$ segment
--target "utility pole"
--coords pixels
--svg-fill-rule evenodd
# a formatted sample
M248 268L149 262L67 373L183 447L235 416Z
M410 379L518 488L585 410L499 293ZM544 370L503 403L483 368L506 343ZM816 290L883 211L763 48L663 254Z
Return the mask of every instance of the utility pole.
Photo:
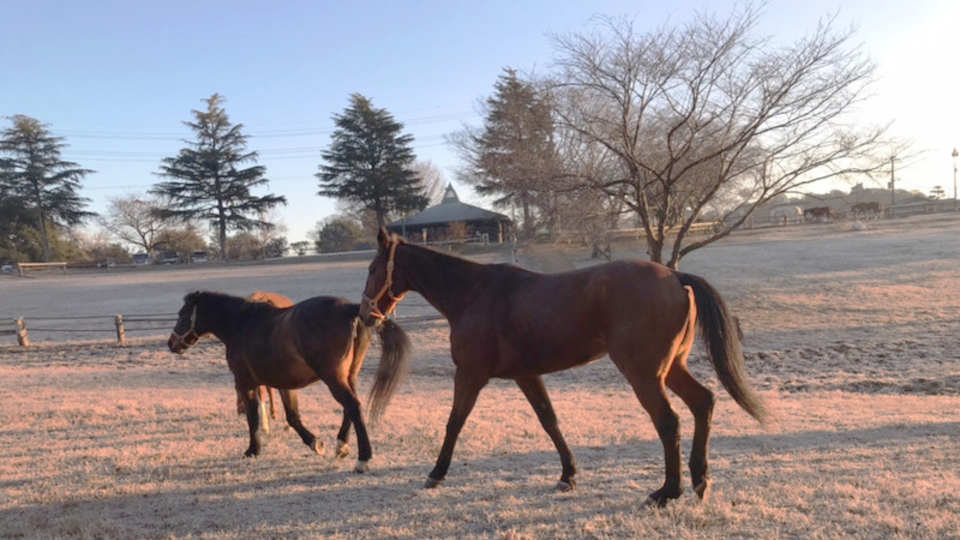
M957 158L960 154L955 147L952 152L953 164L953 172L954 202L954 211L956 212L958 209L957 182Z
M895 195L895 156L890 156L890 165L891 169L890 174L890 180L889 185L891 192L891 216L889 217L894 217L896 200Z

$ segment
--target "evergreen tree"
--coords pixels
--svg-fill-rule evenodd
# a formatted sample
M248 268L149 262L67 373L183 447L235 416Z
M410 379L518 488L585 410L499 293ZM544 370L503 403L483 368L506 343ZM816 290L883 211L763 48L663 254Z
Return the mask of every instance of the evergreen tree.
M265 167L259 165L243 166L257 161L257 152L246 150L246 137L242 132L243 124L231 124L223 107L223 98L216 93L204 100L207 106L205 111L193 110L194 121L183 122L195 132L195 141L186 141L189 146L180 150L177 156L164 158L158 176L171 179L158 184L150 191L168 200L168 208L158 211L161 217L188 221L197 219L208 220L216 232L220 247L226 245L227 230L245 231L272 225L258 219L259 214L279 204L286 204L285 197L272 194L256 196L251 193L251 188L267 184L269 180L265 176ZM226 251L221 250L221 259Z
M3 132L0 138L0 200L9 211L5 211L3 221L12 221L28 213L31 217L41 243L43 261L49 261L51 256L50 237L52 233L51 226L73 226L94 214L83 209L89 200L78 195L82 179L93 170L81 168L78 164L60 159L60 150L66 146L61 137L52 136L45 125L33 118L22 115L16 115L11 118L12 126Z
M506 68L494 85L494 93L484 103L485 117L482 129L468 128L453 137L453 141L466 164L461 173L462 179L473 184L478 194L499 196L495 203L501 206L515 204L522 209L524 234L530 237L534 228L534 209L539 207L541 216L549 221L553 217L552 198L548 195L551 179L554 174L555 150L553 139L554 128L549 102L541 96L532 84L519 78L514 69Z
M374 108L370 100L358 93L350 96L350 105L342 114L333 116L336 126L330 147L322 154L325 164L320 165L318 194L357 203L374 212L379 226L383 226L391 212L403 213L424 208L428 202L420 177L412 168L415 156L411 146L413 136L400 133L403 127L387 110Z

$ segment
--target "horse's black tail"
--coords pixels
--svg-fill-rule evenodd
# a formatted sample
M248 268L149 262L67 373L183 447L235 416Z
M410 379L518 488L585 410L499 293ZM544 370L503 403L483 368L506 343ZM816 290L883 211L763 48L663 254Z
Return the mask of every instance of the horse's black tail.
M679 281L693 289L702 334L716 372L720 381L734 400L747 412L762 424L766 423L769 416L761 399L752 389L747 379L744 369L744 360L738 335L739 327L735 318L730 315L720 294L705 280L699 276L676 272Z
M393 394L406 372L409 353L411 342L402 328L390 319L385 319L379 327L378 331L381 342L382 354L374 382L369 395L369 418L374 422L381 418Z

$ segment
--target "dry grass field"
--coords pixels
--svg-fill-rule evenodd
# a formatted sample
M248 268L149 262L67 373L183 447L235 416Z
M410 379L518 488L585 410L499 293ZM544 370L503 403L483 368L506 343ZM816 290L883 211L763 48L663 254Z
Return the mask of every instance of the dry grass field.
M662 482L663 454L653 427L618 371L606 360L545 378L563 430L580 467L577 490L564 494L552 490L560 472L559 458L519 390L509 381L494 381L483 392L462 433L446 483L434 491L420 488L437 455L453 395L446 323L416 323L407 328L415 344L410 373L380 424L371 428L374 456L369 474L352 474L353 461L331 457L341 410L321 383L300 393L304 423L327 442L326 455L314 455L277 419L259 459L241 459L247 443L245 421L236 414L232 381L219 343L205 340L182 356L170 354L160 336L136 338L123 349L106 341L80 342L68 334L26 349L4 344L0 351L0 538L299 538L304 537L611 538L634 537L709 538L959 538L960 529L960 219L942 216L875 222L859 231L841 223L742 233L684 259L682 270L703 275L722 292L743 323L748 372L778 418L775 426L764 431L720 389L699 344L689 364L719 395L710 454L714 487L711 499L701 504L689 490L664 510L642 508L642 501ZM367 261L339 262L0 279L0 316L175 312L184 293L199 287L244 295L255 289L275 290L297 299L324 293L359 298ZM536 267L585 264L579 254L527 252L521 262ZM411 294L401 307L401 317L430 313L422 298ZM689 449L693 418L676 398L686 454ZM380 350L372 349L361 377L362 392L368 389Z

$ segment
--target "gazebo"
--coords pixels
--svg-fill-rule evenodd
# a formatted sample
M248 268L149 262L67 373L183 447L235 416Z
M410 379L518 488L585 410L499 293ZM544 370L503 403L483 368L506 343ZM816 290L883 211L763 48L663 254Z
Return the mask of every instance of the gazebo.
M461 202L452 184L447 186L441 203L391 223L387 227L388 231L400 234L416 241L427 242L476 239L491 242L502 243L509 235L512 225L510 218L505 215Z

